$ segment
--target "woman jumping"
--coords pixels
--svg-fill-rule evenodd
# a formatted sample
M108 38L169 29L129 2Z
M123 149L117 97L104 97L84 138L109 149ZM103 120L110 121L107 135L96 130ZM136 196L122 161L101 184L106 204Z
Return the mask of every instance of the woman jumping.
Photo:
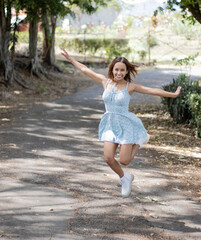
M134 114L128 111L130 99L131 95L135 92L165 97L176 98L180 93L182 87L178 87L174 93L162 90L162 89L146 87L136 83L131 78L131 74L135 78L137 75L136 65L129 62L125 57L116 57L109 66L108 76L107 77L101 74L96 73L83 64L82 64L71 57L63 47L62 50L62 55L74 65L79 70L90 78L97 82L102 84L104 91L102 96L104 101L106 111L101 120L99 126L99 140L104 142L104 156L105 160L112 170L119 175L121 187L122 187L121 193L122 197L128 197L131 192L131 184L135 177L131 174L127 173L122 170L121 164L125 166L131 162L135 156L139 148L144 144L148 142L149 138L141 120ZM120 154L119 152L120 164L115 159L115 155L118 145L120 145Z

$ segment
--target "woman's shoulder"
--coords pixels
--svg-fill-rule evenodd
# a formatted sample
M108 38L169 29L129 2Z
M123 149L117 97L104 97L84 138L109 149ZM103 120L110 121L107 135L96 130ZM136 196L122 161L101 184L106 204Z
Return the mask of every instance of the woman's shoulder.
M135 89L135 87L136 83L132 80L133 81L129 82L128 87L128 91L130 94L131 95L132 95Z
M136 83L132 80L133 81L129 82L128 86L131 90L132 89L134 88Z
M107 85L111 82L111 79L106 77L104 79L103 77L102 84L104 88L105 89Z

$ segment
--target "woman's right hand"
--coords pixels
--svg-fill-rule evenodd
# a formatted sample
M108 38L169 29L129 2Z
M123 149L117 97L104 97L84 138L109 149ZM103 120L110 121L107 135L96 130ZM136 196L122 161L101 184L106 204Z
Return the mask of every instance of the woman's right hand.
M60 53L67 59L67 60L72 61L72 59L66 50L62 47L61 50L64 51Z

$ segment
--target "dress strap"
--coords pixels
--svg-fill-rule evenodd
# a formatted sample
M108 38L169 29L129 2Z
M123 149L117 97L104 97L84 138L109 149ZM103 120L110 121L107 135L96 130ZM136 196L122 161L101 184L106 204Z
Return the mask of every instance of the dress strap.
M128 83L127 81L126 90L128 90L129 81Z
M112 88L112 92L113 92L115 87L117 83L114 83Z
M105 88L106 89L109 83L110 79L108 79L106 83Z

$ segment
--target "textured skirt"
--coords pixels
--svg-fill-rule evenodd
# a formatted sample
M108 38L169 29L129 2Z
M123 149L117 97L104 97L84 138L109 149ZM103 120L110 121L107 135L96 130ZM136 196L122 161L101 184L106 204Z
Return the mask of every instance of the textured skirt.
M105 141L117 143L121 145L124 144L139 144L140 146L147 143L149 139L149 135L148 135L140 118L139 118L134 114L130 112L123 114L109 112L105 112L101 119L99 126L99 140L101 141Z

